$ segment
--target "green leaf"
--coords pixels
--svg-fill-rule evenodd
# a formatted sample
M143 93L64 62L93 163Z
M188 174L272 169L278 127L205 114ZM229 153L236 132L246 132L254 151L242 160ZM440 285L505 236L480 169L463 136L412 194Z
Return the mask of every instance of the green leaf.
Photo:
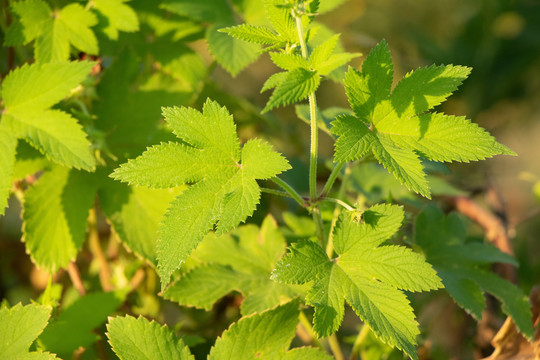
M129 6L124 4L130 0L94 0L93 3L94 7L106 20L103 31L110 39L114 40L118 39L118 35L119 31L130 32L134 32L139 30L139 23L136 12Z
M130 187L108 179L105 184L99 191L100 206L120 239L127 248L153 265L157 266L156 253L156 244L159 224L165 213L169 204L179 193L178 189L149 189L142 187Z
M291 250L277 265L272 277L277 280L289 283L313 282L306 296L306 302L315 307L314 330L318 336L328 336L338 329L342 321L344 313L344 302L347 301L362 320L388 345L397 347L405 352L412 358L417 359L415 348L416 338L419 333L412 309L405 294L400 290L423 291L442 287L442 283L430 265L419 255L404 246L380 245L397 231L403 219L403 211L399 206L385 205L376 205L363 212L346 212L339 218L334 235L334 245L338 258L331 260L320 246L311 241L303 241L293 244Z
M532 339L533 331L531 320L532 316L529 302L522 290L509 282L481 268L483 264L495 262L513 263L513 261L505 254L488 244L466 242L466 234L464 225L457 215L452 214L447 217L437 208L433 206L429 206L416 218L414 241L424 249L427 260L432 264L439 274L448 292L458 304L479 321L486 304L484 299L483 292L492 294L502 302L502 311L513 319L520 332ZM484 253L477 261L475 256Z
M274 88L281 84L283 82L284 82L288 75L288 72L279 72L271 75L265 82L262 88L261 89L261 93Z
M97 327L106 322L108 316L112 314L121 304L124 300L125 296L124 292L119 292L95 293L88 294L79 298L61 312L57 319L51 322L45 329L38 340L45 348L61 355L62 357L67 358L79 347L88 347L101 338L92 331Z
M56 167L52 171L44 173L37 182L26 192L24 204L23 218L24 240L26 248L32 259L37 265L44 268L52 274L60 268L65 268L69 262L74 260L86 237L86 222L89 210L93 204L97 185L94 176L85 172L72 170L62 167Z
M2 92L6 113L13 114L30 110L44 110L57 103L69 95L70 91L79 85L87 76L94 65L94 62L79 61L81 62L70 62L50 64L39 64L30 65L26 64L21 67L16 69L8 74L3 83Z
M431 198L429 187L419 156L413 151L409 149L405 149L398 147L390 140L385 137L379 136L378 141L374 141L372 147L373 153L379 162L403 184L409 189L426 197Z
M235 76L258 58L259 54L260 46L256 44L250 43L237 39L218 31L223 25L213 25L207 29L206 37L210 51L220 65L224 68L233 76Z
M63 22L51 17L50 21L44 24L42 33L36 40L34 45L35 49L35 55L36 63L50 63L66 61L69 59L70 46L69 41L69 35L68 30Z
M165 108L163 111L166 121L173 131L187 146L174 148L173 159L179 151L198 152L198 165L191 178L180 169L178 179L196 182L173 201L164 217L160 227L157 248L158 265L163 287L169 282L170 276L181 264L202 239L216 224L217 233L224 233L235 227L253 213L260 196L260 190L255 179L267 179L289 168L289 163L267 145L259 141L249 141L241 152L232 116L215 102L206 101L202 113L190 108ZM161 171L155 169L155 176L146 176L150 161L137 160L122 166L111 175L118 180L127 181L134 184L157 187L164 184L160 181ZM266 158L270 165L265 168L263 163L255 161L256 156ZM167 178L171 180L171 173L166 169ZM148 151L151 160L154 149ZM140 159L146 159L146 152Z
M296 69L288 72L286 77L284 79L275 89L262 113L267 112L278 106L287 105L306 99L309 95L317 89L320 83L320 78L317 72L308 70L301 68Z
M298 311L299 302L296 299L286 304L278 306L274 309L242 318L235 323L218 338L208 357L209 360L226 359L250 359L254 358L275 359L282 359L290 344L294 336L298 322L299 309Z
M333 53L337 43L339 39L339 34L337 34L332 36L321 44L315 48L309 57L309 64L312 68L316 69L328 59Z
M125 182L142 186L146 186L152 188L169 188L178 186L187 183L199 181L204 175L204 167L202 167L198 149L175 142L169 142L151 147L140 156L121 165L113 172L112 176L117 179L121 179Z
M98 54L98 46L96 37L90 28L98 23L94 14L79 4L69 4L59 11L53 12L47 4L39 0L27 0L13 4L12 10L19 18L10 28L7 40L13 45L20 45L25 44L35 39L35 57L37 63L43 63L65 61L69 59L70 43L79 50L92 54Z
M285 41L289 43L296 43L298 42L295 24L295 21L292 16L291 10L283 6L283 2L280 0L264 0L264 3L267 17L271 23L274 28Z
M4 41L4 45L11 46L16 46L26 44L35 39L42 34L44 27L51 19L50 17L51 11L50 7L43 0L27 0L12 3L10 7L16 18L14 22L8 30Z
M388 96L391 90L393 79L393 67L391 55L386 41L382 40L367 56L362 65L362 73L352 68L347 72L345 86L350 105L353 110L360 119L365 122L371 117L376 104Z
M85 8L78 3L66 5L60 12L58 19L64 23L65 28L68 33L69 42L76 48L81 51L89 54L98 55L98 44L94 32L89 28L97 24L97 18L92 12L85 10Z
M340 53L332 55L325 61L317 67L317 71L318 71L320 75L324 76L328 75L335 70L346 64L351 60L362 55L361 53Z
M496 153L512 155L514 153L496 141L496 139L476 124L472 123L464 117L458 117L450 116L439 113L429 113L407 118L399 122L393 122L383 119L377 126L379 133L388 134L388 138L400 147L417 151L425 157L435 161L443 161L447 162L456 161L465 162L481 160L491 157ZM474 138L474 142L470 141Z
M274 45L281 44L282 41L279 35L276 34L270 30L265 27L260 26L256 26L248 24L242 24L236 26L218 29L219 32L223 32L237 39L242 40L253 43L263 45Z
M8 199L12 186L16 154L17 141L16 139L7 128L2 120L0 123L0 216L4 215L4 211L8 204Z
M252 224L240 227L229 234L218 237L210 234L201 242L190 258L202 264L196 266L167 288L163 295L167 299L174 301L180 304L210 310L214 303L224 296L234 290L242 293L245 297L241 307L242 314L246 315L255 312L260 312L276 306L284 300L294 297L297 293L293 287L274 282L269 279L271 271L284 251L285 247L285 240L279 231L273 218L267 217L260 229Z
M28 352L30 346L47 325L51 312L51 307L34 304L24 306L18 304L11 308L5 307L0 308L0 344L0 358L7 360L14 360L24 358L38 358L42 355L44 359L51 358L50 354L32 352Z
M334 358L328 354L320 349L308 347L303 347L297 348L292 349L286 353L282 360L331 360Z
M90 144L83 129L71 115L59 110L44 110L35 112L19 112L14 115L5 115L3 118L7 123L17 137L25 138L31 145L37 149L49 159L59 164L78 169L83 169L91 171L95 169L95 161L90 151Z
M390 98L394 110L400 117L405 118L420 114L444 102L461 84L468 76L471 72L471 68L460 66L447 65L437 66L433 65L431 66L417 69L406 74L404 78L400 80L394 89Z
M66 166L89 170L93 170L95 166L95 161L90 151L90 145L80 125L68 114L59 110L53 110L47 109L61 100L86 77L94 64L90 62L73 62L69 63L40 64L25 65L13 71L6 77L2 89L2 95L5 106L5 111L2 117L2 122L18 137L22 137L52 160Z
M234 19L231 9L226 0L213 0L209 1L187 0L166 0L161 5L162 8L182 16L185 16L202 22L219 23L231 23Z
M173 331L169 330L167 326L162 326L154 321L149 321L143 317L135 318L130 316L110 318L107 328L107 336L112 347L117 356L122 360L156 359L157 360L193 360L195 359L181 339L176 336Z
M282 52L271 52L270 54L271 58L275 65L279 67L284 70L292 71L298 68L302 68L309 71L310 65L308 61L298 54L290 54Z
M338 136L335 148L335 161L351 161L360 159L368 154L371 150L379 162L403 184L410 190L429 198L431 194L423 166L420 161L419 155L434 161L457 161L466 162L483 159L499 154L514 154L511 150L500 144L484 130L462 117L447 116L439 113L428 113L427 111L440 104L460 85L470 72L470 68L459 66L433 66L419 69L409 73L398 83L392 93L393 69L391 56L386 42L382 41L369 54L363 64L361 73L351 68L347 73L345 81L348 99L356 116L338 118L333 124L332 132Z

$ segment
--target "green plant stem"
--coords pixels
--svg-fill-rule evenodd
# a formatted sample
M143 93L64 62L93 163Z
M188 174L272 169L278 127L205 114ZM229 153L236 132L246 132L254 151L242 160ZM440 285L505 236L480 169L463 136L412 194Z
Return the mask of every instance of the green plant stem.
M310 114L310 124L311 136L310 157L309 178L309 182L311 206L311 210L314 222L315 222L319 243L324 247L325 239L324 230L324 226L319 208L317 202L317 172L318 150L318 129L317 106L315 91L308 95ZM298 16L296 12L293 9L293 16L295 19L299 42L303 58L308 59L308 54L301 16Z
M336 198L325 197L320 199L320 201L322 201L331 202L341 206L349 211L354 211L355 209L355 208L351 206L344 201Z
M325 197L329 193L333 186L335 181L337 178L341 170L345 164L345 162L340 162L335 165L321 193L320 197Z
M345 360L345 358L340 347L337 337L335 334L333 334L327 338L332 352L336 360Z
M367 337L369 333L370 329L368 325L364 324L361 329L353 345L353 348L351 353L350 360L355 360L359 354L361 346Z
M260 187L261 192L270 194L278 196L292 198L292 196L288 193L284 191L267 188L264 187Z
M286 191L287 194L292 198L297 201L298 204L303 207L307 207L308 205L304 200L300 194L291 186L287 183L281 179L277 177L273 177L271 180Z
M329 233L328 240L326 247L326 251L327 255L331 258L333 257L333 231L336 225L339 216L341 212L341 207L336 204L333 214L332 220ZM338 193L337 198L342 200L345 196L346 184L350 176L351 171L351 167L347 164Z
M311 338L312 343L316 346L324 350L325 349L324 347L319 340L313 330L312 326L310 322L307 318L303 311L300 311L300 315L299 316L300 322L310 336Z

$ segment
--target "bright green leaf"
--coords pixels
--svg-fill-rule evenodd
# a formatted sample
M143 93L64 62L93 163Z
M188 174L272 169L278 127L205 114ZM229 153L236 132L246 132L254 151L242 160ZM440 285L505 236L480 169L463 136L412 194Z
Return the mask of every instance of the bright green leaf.
M241 25L219 29L220 32L223 32L235 38L257 44L264 45L274 45L282 43L281 37L270 30L265 27L260 26L256 26L248 24L241 24Z
M229 234L218 237L212 234L207 235L192 255L192 259L201 262L201 265L194 267L166 289L163 296L182 305L193 306L209 310L222 297L234 290L242 293L245 297L241 307L242 314L246 315L255 312L260 312L276 306L284 300L294 297L297 293L293 287L274 282L269 279L271 270L285 249L285 240L280 233L274 220L268 216L260 229L252 224L240 227Z
M130 316L110 318L107 328L107 336L116 355L122 360L144 360L148 359L163 360L193 360L195 359L181 339L176 336L166 325L162 326L154 321L149 321L143 317L135 318Z
M264 113L269 111L276 107L284 105L288 105L305 99L318 88L320 81L320 77L317 72L308 70L301 68L296 69L288 72L286 77L284 79L275 89L266 106L262 111Z
M61 9L58 20L62 21L68 33L69 41L74 47L83 52L90 54L97 55L98 53L98 44L94 32L89 28L97 24L97 19L95 15L79 4L70 4Z
M245 317L235 323L218 338L208 357L209 360L232 359L250 359L258 357L266 359L282 359L289 346L294 336L298 322L298 318L299 312L298 308L299 304L296 299L286 304L281 305L271 310Z
M217 31L223 26L219 25L215 25L208 28L206 37L210 51L220 65L224 67L231 75L235 76L258 58L259 54L260 46L256 44L246 42L232 37L224 33Z
M279 67L284 70L292 71L298 68L302 68L306 70L310 70L310 65L308 61L298 54L290 54L282 52L271 52L270 56L275 65Z
M13 46L27 44L41 35L46 24L50 22L51 9L43 0L27 0L25 1L19 1L11 4L11 10L17 17L8 30L5 38L4 45Z
M106 19L104 28L103 29L104 32L110 39L117 40L119 31L130 32L134 32L139 30L139 23L136 12L129 6L124 4L130 0L93 0L94 8Z
M187 189L172 202L160 226L157 248L158 265L163 287L169 282L170 275L176 270L207 233L216 225L218 234L231 230L253 213L260 196L260 190L255 179L266 179L288 169L290 165L278 154L273 152L269 146L260 141L249 141L241 151L232 116L215 102L206 101L202 113L190 108L167 108L163 110L166 121L176 135L183 141L190 146L183 150L197 152L199 165L193 172L192 181L199 181ZM146 176L145 170L152 161L136 160L129 165L123 165L123 169L130 169L126 174L119 170L112 175L117 179L139 185L150 185L156 187L162 184L159 179L161 172L156 170L154 176ZM263 169L262 164L254 160L258 156L262 156L269 161L271 166ZM152 158L155 147L142 155L141 159ZM183 168L181 172L177 180L188 180ZM175 175L166 168L165 173L169 179ZM177 156L176 151L170 158ZM175 146L173 151L179 150ZM138 170L139 165L143 171Z
M42 305L32 304L24 306L18 304L11 308L5 307L0 308L0 358L7 360L17 360L23 358L39 358L40 355L44 359L53 358L55 357L45 353L29 353L28 351L30 346L47 325L51 312L51 308Z
M89 210L93 204L97 185L93 175L80 171L70 170L64 167L56 167L52 171L44 173L37 182L27 191L25 196L23 218L24 239L27 250L34 262L53 274L60 268L65 268L69 262L74 260L86 237L86 222Z
M94 65L92 62L81 61L79 62L70 62L50 64L30 65L26 64L21 67L16 69L8 74L4 81L2 89L2 95L7 113L14 114L22 111L26 112L30 110L44 110L50 107L69 95L70 91L79 85L86 77Z
M403 350L412 358L417 358L415 349L416 337L419 333L412 309L405 295L401 290L423 291L442 287L442 283L430 265L419 255L404 247L398 246L379 246L397 231L403 219L403 211L399 206L385 205L376 205L363 212L347 212L340 217L334 233L334 248L339 257L331 260L320 246L311 241L301 241L293 244L289 253L281 259L273 273L273 277L277 280L289 283L313 282L306 296L306 302L315 307L314 330L319 336L329 336L339 328L344 315L344 304L346 300L358 315L385 343Z
M2 216L8 204L8 199L12 185L12 180L14 172L15 160L17 143L16 139L7 128L2 120L0 123L0 216Z
M398 83L392 93L393 69L391 56L386 42L382 41L369 54L363 64L361 73L351 68L347 73L345 81L348 99L356 116L338 118L333 124L332 132L338 136L335 149L335 161L351 161L360 159L368 154L371 150L379 162L403 184L410 190L429 198L431 194L428 182L419 155L435 161L459 161L466 162L483 159L499 154L514 154L511 150L500 144L484 130L464 118L426 112L446 100L470 73L470 68L459 66L433 66L419 69L409 73Z

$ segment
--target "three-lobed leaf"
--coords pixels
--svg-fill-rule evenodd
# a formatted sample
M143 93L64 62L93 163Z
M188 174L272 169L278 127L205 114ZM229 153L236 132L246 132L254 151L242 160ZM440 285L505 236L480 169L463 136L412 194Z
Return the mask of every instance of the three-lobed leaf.
M383 341L404 351L412 358L416 358L415 344L418 331L413 312L405 295L401 290L416 291L424 291L442 287L442 283L432 268L420 255L405 247L382 244L400 228L403 218L403 211L400 207L391 205L375 205L361 214L357 212L349 212L342 215L339 220L334 235L334 245L338 258L331 260L319 245L309 240L300 241L292 244L291 250L278 264L273 274L274 279L288 283L304 283L312 281L312 285L306 296L306 302L315 307L314 330L320 336L328 336L337 330L342 321L344 313L344 302L347 301L358 315Z
M181 264L207 233L215 226L218 233L223 233L231 230L253 213L260 197L260 189L255 179L266 179L274 176L289 168L288 162L279 154L273 151L270 146L260 140L250 140L241 150L232 116L215 102L208 100L204 105L202 113L190 108L165 108L163 112L167 122L177 137L186 145L162 144L152 148L137 158L117 168L111 176L116 179L138 185L154 187L174 187L187 182L194 183L173 201L164 217L160 227L157 248L158 269L164 286L169 282L170 276ZM154 162L156 151L160 154L160 160Z
M457 161L466 162L484 159L499 154L515 154L500 144L484 130L463 117L457 117L427 112L445 101L470 73L470 68L450 65L425 67L408 73L396 86L392 92L393 70L391 55L386 42L382 41L370 53L362 65L362 72L349 68L345 82L348 98L355 115L338 117L333 123L332 131L338 138L335 147L335 161L352 161L357 160L372 152L379 162L401 182L411 190L424 196L430 197L430 190L419 156L436 161Z

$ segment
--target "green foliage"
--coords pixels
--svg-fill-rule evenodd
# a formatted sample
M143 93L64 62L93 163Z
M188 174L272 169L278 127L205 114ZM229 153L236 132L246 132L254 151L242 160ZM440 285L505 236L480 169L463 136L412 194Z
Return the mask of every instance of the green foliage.
M86 233L86 221L89 209L93 206L96 189L95 177L85 172L73 170L63 167L55 167L52 171L45 173L34 186L27 191L25 198L23 217L24 224L25 242L28 252L36 264L51 272L55 272L60 268L65 268L69 262L75 259L84 242Z
M123 317L115 317L110 319L107 325L107 335L114 351L121 360L130 360L147 359L166 360L170 359L179 360L189 360L194 359L189 350L182 340L176 337L174 333L165 326L161 326L157 323L153 321L149 321L142 317L136 318L129 316Z
M296 299L292 301L262 313L244 317L234 324L218 338L208 357L209 360L227 359L249 359L253 358L276 359L282 359L286 352L294 336L298 320L299 310L298 312L299 303Z
M327 343L337 358L342 344L346 355L379 358L418 357L415 348L419 331L411 303L417 305L416 293L445 287L455 301L478 320L485 306L484 292L495 296L523 334L532 337L531 312L522 290L490 272L487 266L497 262L518 265L514 259L491 246L466 240L464 225L454 214L446 218L437 208L425 207L424 196L465 194L438 175L450 173L442 162L470 162L512 152L469 120L435 111L466 79L471 70L464 66L429 66L409 72L394 86L392 56L384 39L369 53L360 70L343 67L361 54L346 52L339 35L314 20L317 14L332 11L344 0L166 0L161 2L116 0L68 1L25 0L12 2L0 22L6 45L0 121L0 212L2 229L16 235L22 218L22 238L31 262L49 275L32 269L31 285L44 290L33 305L8 307L29 291L12 291L6 279L18 278L31 267L11 259L13 244L2 247L1 291L6 298L0 307L0 359L48 359L77 357L88 359L117 355L121 359L245 359L331 359L324 349ZM264 81L261 91L272 90L265 107L237 95L254 93L249 87L265 68L250 68L250 76L223 86L231 77L212 70L217 63L233 77L266 53L279 70ZM302 150L293 148L304 138L267 111L294 104L298 118L310 126L309 175L302 179ZM318 108L316 95L327 79L344 86L351 108ZM345 320L347 302L364 324L351 351L343 336L359 324ZM319 129L335 144L334 156L317 154ZM277 148L290 154L291 164L269 143L254 136L265 130ZM416 210L424 208L412 233L410 225ZM331 173L323 179L322 162ZM168 328L146 318L168 323ZM288 198L274 202L272 195Z
M87 347L94 343L100 337L92 331L97 327L106 322L108 316L112 314L116 309L124 300L125 294L119 291L118 292L96 293L87 294L74 301L70 306L63 310L57 318L49 323L37 341L44 347L65 358L69 358L79 346Z
M272 277L277 280L289 283L303 283L314 281L306 296L306 302L315 307L314 330L321 337L330 335L338 329L343 319L344 311L344 300L348 302L361 319L366 322L382 340L405 351L411 358L416 358L415 346L416 342L415 336L419 333L412 310L405 295L399 289L411 291L423 291L440 288L442 285L434 270L419 255L404 247L391 245L379 246L397 231L403 221L403 210L397 206L379 205L370 208L361 214L356 212L345 213L341 216L334 234L334 248L339 257L331 260L318 245L310 241L300 241L293 244L290 252L277 265Z
M225 233L235 227L253 213L260 197L260 190L255 179L268 179L288 169L288 162L279 154L273 151L268 144L259 140L248 141L241 150L232 117L227 111L216 103L208 100L204 105L202 113L190 108L165 108L163 112L167 122L177 137L187 145L176 143L165 143L151 148L141 156L122 165L111 175L116 179L138 185L160 188L173 187L187 183L195 183L175 199L171 204L161 223L157 245L158 268L163 287L167 285L172 274L217 222L217 233Z
M447 217L438 209L434 207L427 207L418 217L415 224L415 241L424 250L427 259L434 267L440 276L447 291L459 305L479 321L486 306L483 292L489 293L496 297L502 304L502 311L512 318L520 331L527 337L533 338L532 317L529 303L525 294L517 287L508 281L499 277L485 269L483 265L494 263L505 263L517 265L516 259L489 244L473 242L466 242L465 226L456 214L452 214Z
M335 146L335 162L359 160L371 151L381 164L409 189L426 197L430 198L430 191L419 155L434 161L457 161L466 162L483 159L499 154L515 154L482 129L465 118L427 112L443 102L461 83L470 74L470 69L462 66L431 66L410 72L391 90L393 79L393 69L391 56L387 45L384 40L369 54L363 64L361 73L351 67L348 72L345 83L348 97L355 116L339 116L333 124L332 132L339 137Z
M46 326L50 316L51 311L50 307L33 304L24 306L18 304L11 308L5 307L0 307L0 322L3 326L0 326L0 355L2 359L10 360L21 359L57 359L55 355L44 352L29 352L29 348Z
M63 165L80 169L91 170L95 169L95 161L90 152L90 144L80 126L72 116L62 111L49 108L64 98L81 82L85 79L94 64L90 62L72 62L70 63L58 63L26 65L13 71L5 78L2 88L2 95L5 107L2 117L2 123L16 138L23 138L53 161Z
M163 295L167 299L177 302L182 305L193 306L210 310L215 302L232 291L238 291L245 296L241 308L242 314L246 315L256 312L260 312L278 305L282 300L297 295L297 288L275 282L270 279L270 275L280 257L285 251L286 243L273 218L267 216L260 229L253 225L242 226L229 234L218 237L211 233L201 242L190 258L200 263L167 288Z

